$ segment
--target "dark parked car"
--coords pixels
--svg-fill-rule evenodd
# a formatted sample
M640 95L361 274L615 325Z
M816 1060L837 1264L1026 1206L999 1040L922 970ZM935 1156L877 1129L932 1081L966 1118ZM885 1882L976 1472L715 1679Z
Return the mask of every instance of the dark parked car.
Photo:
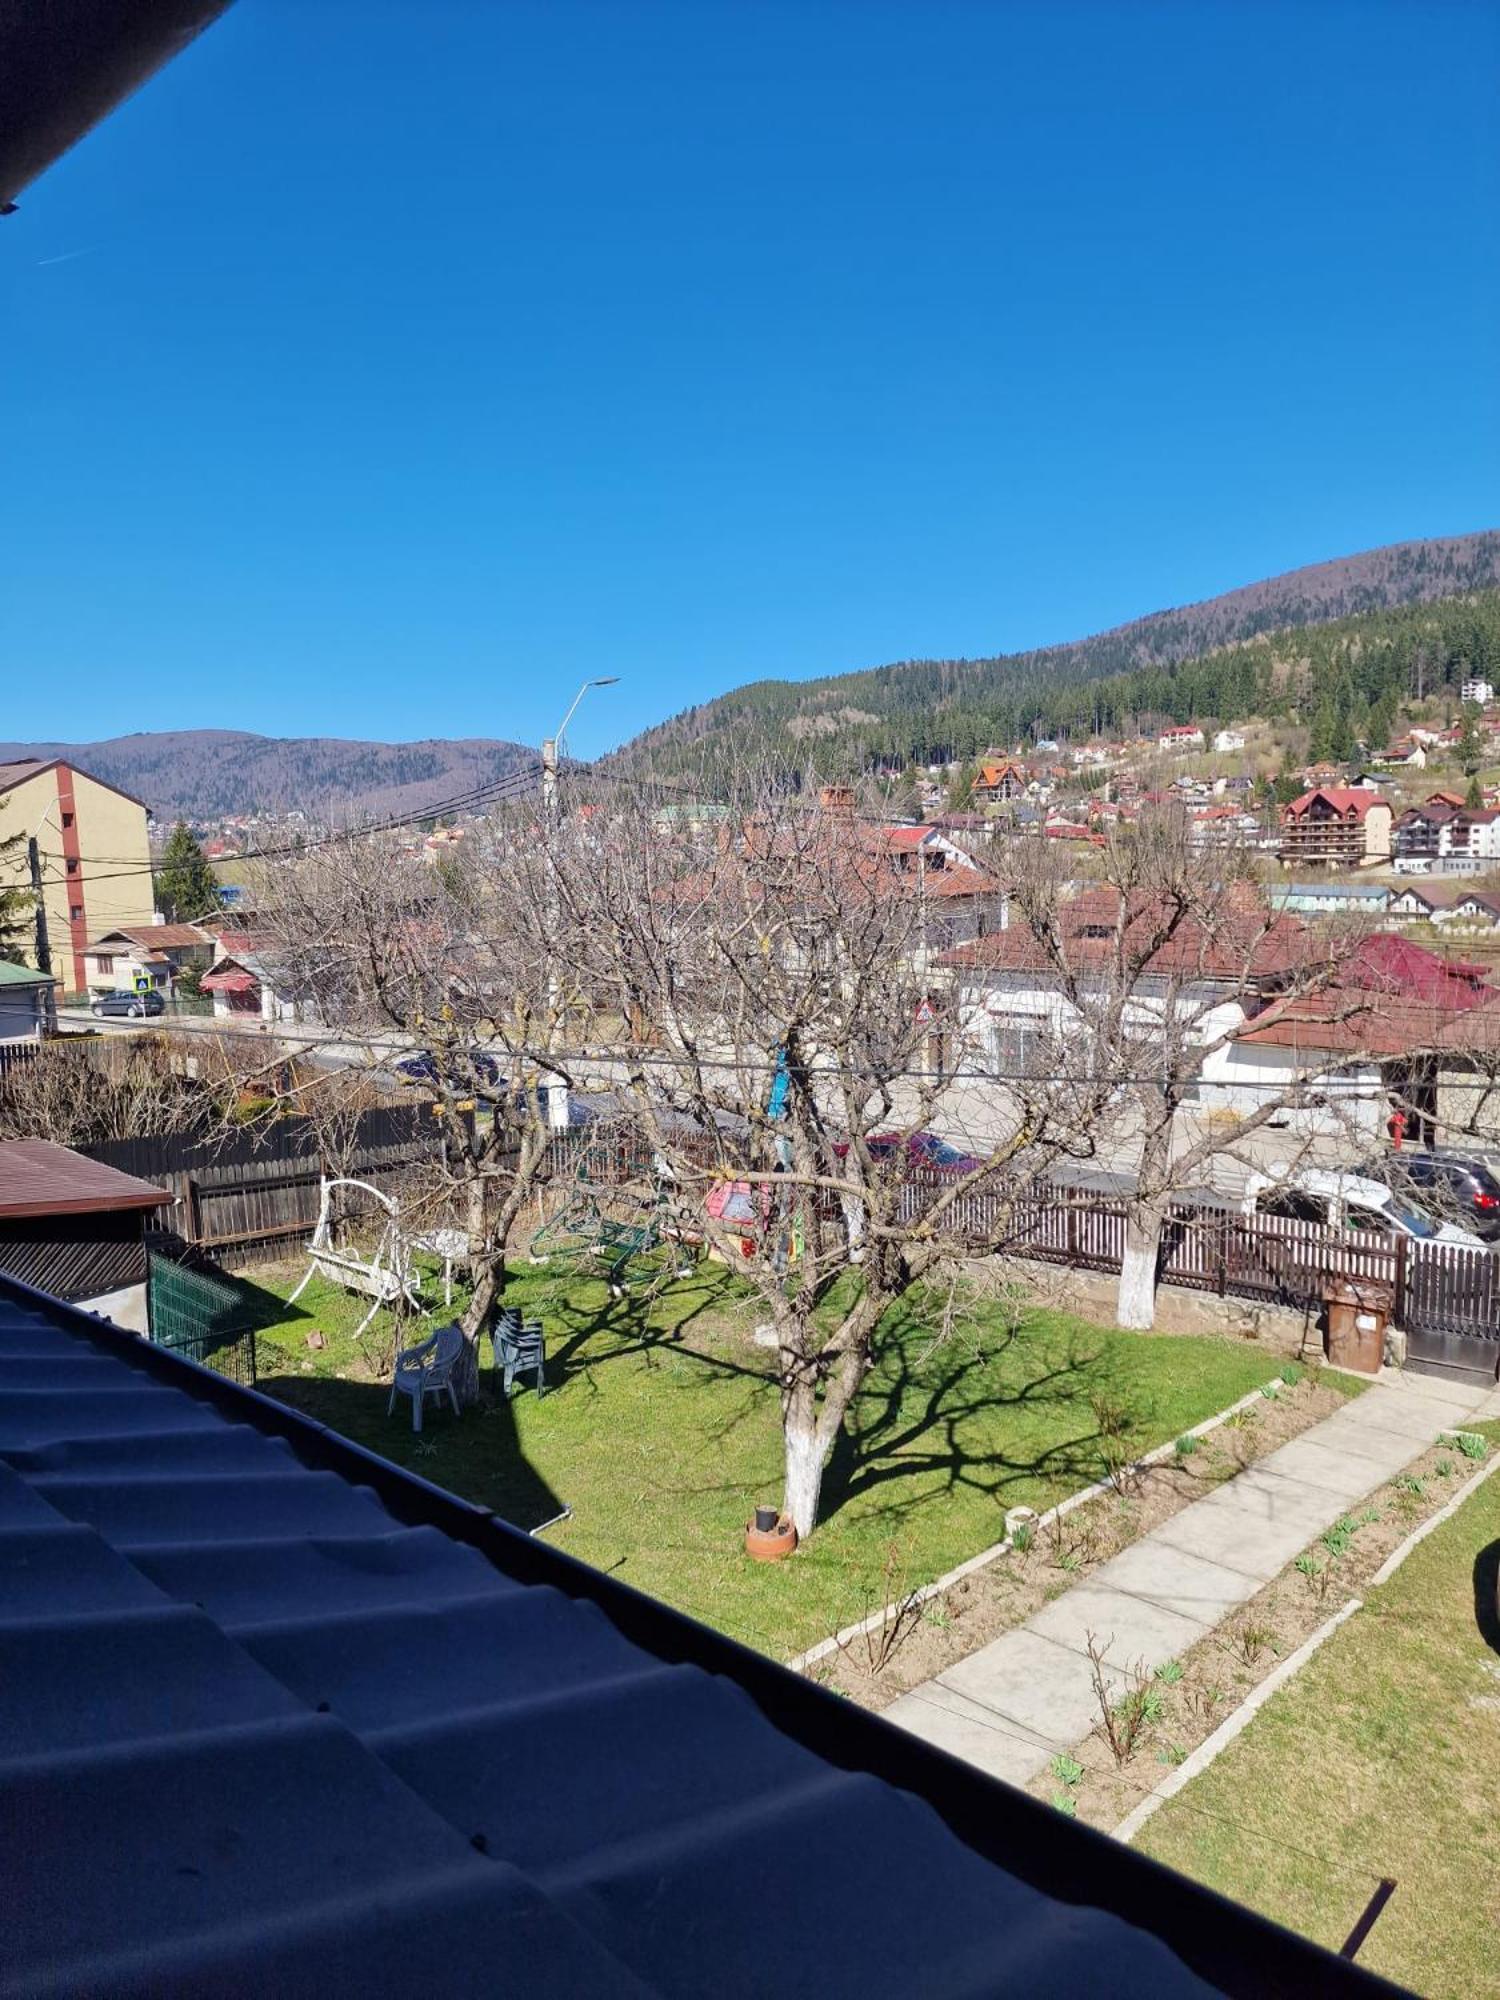
M97 1017L117 1017L140 1018L160 1015L165 1012L166 1004L162 994L155 990L139 993L126 990L117 990L97 997L91 1003L91 1012Z
M1415 1201L1440 1220L1455 1222L1488 1241L1500 1238L1500 1177L1481 1159L1452 1151L1404 1152L1383 1156L1360 1171L1380 1180L1398 1196Z
M474 1088L493 1091L502 1083L500 1068L493 1057L484 1050L475 1049L453 1059L450 1080L461 1087L468 1087L471 1080ZM437 1086L440 1080L437 1061L431 1050L420 1050L394 1063L395 1070L409 1081Z
M871 1134L867 1142L872 1157L877 1160L891 1156L904 1146L909 1165L913 1168L957 1175L973 1173L985 1164L980 1157L965 1152L927 1131L918 1131L908 1135L892 1132ZM847 1142L834 1149L841 1158L849 1151Z

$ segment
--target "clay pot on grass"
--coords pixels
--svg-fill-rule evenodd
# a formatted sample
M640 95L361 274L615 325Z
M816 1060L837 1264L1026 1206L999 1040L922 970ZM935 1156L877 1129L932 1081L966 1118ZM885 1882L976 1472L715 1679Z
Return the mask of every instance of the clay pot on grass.
M791 1554L797 1546L797 1532L789 1517L771 1508L757 1508L745 1531L745 1552L754 1560L766 1562L779 1560Z

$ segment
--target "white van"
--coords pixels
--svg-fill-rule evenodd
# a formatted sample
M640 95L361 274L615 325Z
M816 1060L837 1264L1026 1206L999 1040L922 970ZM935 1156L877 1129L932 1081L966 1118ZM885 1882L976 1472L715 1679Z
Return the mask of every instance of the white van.
M1396 1197L1387 1186L1356 1174L1308 1167L1279 1182L1259 1173L1249 1176L1245 1196L1246 1212L1326 1225L1352 1231L1365 1230L1406 1236L1413 1240L1433 1240L1477 1248L1486 1247L1478 1236L1450 1222L1440 1222L1408 1199Z

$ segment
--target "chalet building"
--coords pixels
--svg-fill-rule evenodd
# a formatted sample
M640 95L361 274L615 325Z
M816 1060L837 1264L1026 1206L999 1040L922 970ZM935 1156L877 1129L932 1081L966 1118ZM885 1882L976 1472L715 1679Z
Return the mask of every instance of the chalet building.
M1204 749L1206 741L1204 731L1196 725L1189 724L1169 727L1160 733L1157 740L1157 747L1160 751L1181 753Z
M1491 807L1469 808L1453 801L1454 795L1439 793L1424 803L1401 814L1394 826L1394 848L1397 867L1404 872L1430 869L1449 873L1480 872L1500 859L1500 812Z
M1393 811L1389 802L1371 791L1356 788L1320 787L1287 804L1282 813L1280 858L1284 866L1343 868L1358 868L1390 861L1393 849Z
M60 758L0 762L0 796L5 834L26 837L0 860L0 889L31 887L32 873L28 844L34 841L42 894L36 926L25 947L27 963L37 970L50 970L67 992L83 992L87 983L86 953L89 939L120 925L150 926L155 912L146 804Z
M1429 802L1403 811L1393 824L1393 851L1397 863L1415 863L1425 867L1448 849L1448 830L1457 812L1452 805Z
M1009 803L1025 795L1029 782L1027 772L1013 760L983 763L972 788L972 795L976 801L983 803Z

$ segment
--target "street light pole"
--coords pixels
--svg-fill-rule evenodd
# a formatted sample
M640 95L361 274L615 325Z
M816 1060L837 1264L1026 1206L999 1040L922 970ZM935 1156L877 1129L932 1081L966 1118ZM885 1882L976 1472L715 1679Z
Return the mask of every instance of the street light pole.
M547 901L548 937L545 942L548 962L548 984L549 1042L555 1045L560 999L560 982L556 967L556 933L560 915L554 875L556 838L560 829L559 769L561 748L569 722L589 689L617 684L618 675L585 680L573 699L553 737L544 740L541 749L544 834L549 854ZM548 1083L548 1121L553 1129L566 1129L569 1116L567 1087L554 1076Z

